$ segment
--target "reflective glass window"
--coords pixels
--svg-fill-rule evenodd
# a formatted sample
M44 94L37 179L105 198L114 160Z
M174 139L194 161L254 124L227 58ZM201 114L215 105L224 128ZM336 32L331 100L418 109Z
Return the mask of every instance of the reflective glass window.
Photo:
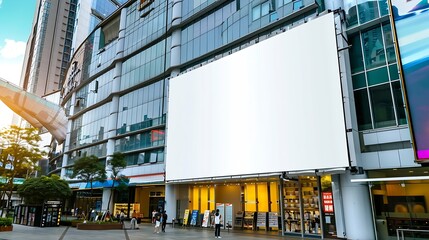
M394 45L392 32L391 27L389 24L383 26L384 42L386 49L386 51L388 63L391 63L396 62L396 55Z
M379 17L378 5L377 1L367 0L358 0L359 22L361 24L365 23L371 20L375 19Z
M384 48L383 39L380 26L376 28L363 33L362 34L362 42L365 62L367 70L369 69L384 65L386 64L385 57L385 52Z
M358 90L354 92L355 103L358 126L358 129L361 130L372 129L371 116L367 91L366 87L365 89Z
M406 114L405 109L401 87L400 81L394 81L396 82L392 82L392 89L395 103L396 111L398 122L399 125L407 124Z
M367 72L367 78L368 84L369 86L376 85L381 83L388 82L389 80L388 76L387 67L381 67L383 68L379 68Z
M357 34L348 38L351 45L351 47L349 53L350 53L351 69L352 73L360 72L364 70L364 67L363 58L361 45L360 36L361 35Z
M389 83L369 88L371 100L371 105L373 113L374 125L376 128L392 126L396 126L392 97Z

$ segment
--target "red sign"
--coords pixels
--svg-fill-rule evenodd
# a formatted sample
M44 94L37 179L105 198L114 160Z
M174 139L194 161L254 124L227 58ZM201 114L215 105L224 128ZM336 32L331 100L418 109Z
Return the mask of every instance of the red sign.
M332 196L332 192L322 192L322 201L323 211L326 213L333 213L334 211L333 200Z

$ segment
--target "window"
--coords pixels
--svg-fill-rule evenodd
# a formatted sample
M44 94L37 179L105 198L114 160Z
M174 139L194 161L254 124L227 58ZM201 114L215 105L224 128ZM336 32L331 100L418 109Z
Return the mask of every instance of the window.
M271 6L270 1L267 1L265 2L254 7L253 6L252 13L252 19L253 21L257 20L262 17L269 14L271 11Z
M358 127L359 130L363 130L372 129L371 116L370 114L369 101L368 99L367 88L360 90L354 92L355 101L356 105L356 113L357 117Z
M297 0L293 2L293 10L297 10L301 9L304 5L303 6L302 0Z
M374 126L377 128L392 126L396 125L392 98L389 84L384 84L378 86L369 88L370 93L372 110L373 110Z
M261 16L261 5L259 5L255 6L252 10L252 20L254 21L260 18Z

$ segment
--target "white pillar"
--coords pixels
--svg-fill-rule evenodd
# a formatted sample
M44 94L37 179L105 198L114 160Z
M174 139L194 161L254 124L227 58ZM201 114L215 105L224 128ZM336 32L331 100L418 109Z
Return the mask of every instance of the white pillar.
M167 212L168 216L167 222L170 223L172 222L172 219L176 217L176 210L177 206L176 199L176 188L174 185L166 184L165 187L165 211Z
M363 240L375 239L375 232L373 222L372 212L370 200L369 189L366 183L352 183L351 179L358 177L362 179L362 175L355 176L348 173L339 175L339 182L333 182L333 186L336 185L335 188L339 190L333 194L335 199L341 198L342 208L344 223L344 231L346 239ZM334 201L334 205L336 214L336 220L340 220L337 222L341 222L341 216L338 216L336 202ZM337 232L338 236L343 236L342 235L337 226Z

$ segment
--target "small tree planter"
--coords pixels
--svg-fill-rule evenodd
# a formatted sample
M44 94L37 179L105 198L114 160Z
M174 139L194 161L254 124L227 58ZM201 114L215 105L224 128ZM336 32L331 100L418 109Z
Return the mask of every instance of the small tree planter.
M82 230L110 230L119 229L119 230L123 229L123 225L120 223L101 223L103 224L97 223L78 223L77 225L77 229Z
M0 226L0 232L7 231L13 231L13 225L9 225L11 226Z

